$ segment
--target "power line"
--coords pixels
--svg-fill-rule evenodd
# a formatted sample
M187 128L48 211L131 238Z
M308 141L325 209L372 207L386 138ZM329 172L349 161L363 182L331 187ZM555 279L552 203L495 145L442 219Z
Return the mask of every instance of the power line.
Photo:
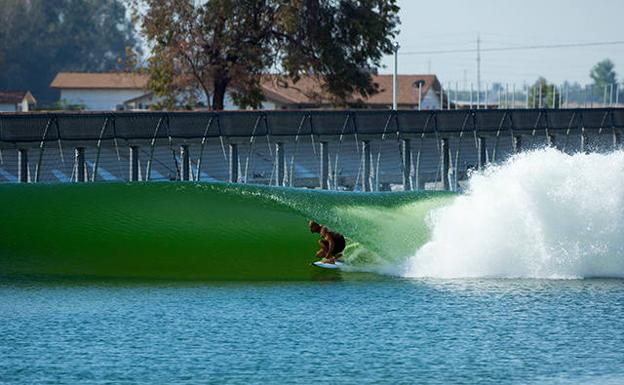
M552 44L538 45L531 45L510 47L480 48L480 52L510 51L519 50L546 49L565 48L599 46L620 45L624 44L624 41L609 41L607 42L599 42L577 43ZM423 51L405 51L400 53L400 55L410 55L433 54L465 53L473 53L478 50L471 48L469 49L437 50Z

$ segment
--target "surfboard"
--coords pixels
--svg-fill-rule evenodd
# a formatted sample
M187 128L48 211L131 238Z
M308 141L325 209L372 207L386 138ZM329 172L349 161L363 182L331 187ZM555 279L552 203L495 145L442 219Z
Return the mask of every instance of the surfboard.
M321 261L317 261L312 263L315 266L326 269L339 269L343 267L344 265L344 263L339 261L336 261L335 264L327 263L325 263Z

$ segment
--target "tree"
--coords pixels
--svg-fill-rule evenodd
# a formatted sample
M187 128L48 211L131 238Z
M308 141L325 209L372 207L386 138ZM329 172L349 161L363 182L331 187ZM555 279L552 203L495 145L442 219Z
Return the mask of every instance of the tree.
M604 59L596 64L591 70L590 75L594 83L593 84L594 96L601 98L608 92L610 92L608 87L615 87L615 84L617 84L617 76L614 70L614 63L608 59Z
M541 77L529 88L529 106L532 108L553 108L559 108L559 99L560 92L553 84L549 84L545 78Z
M0 89L29 89L40 102L51 103L56 97L56 93L48 88L56 73L62 71L104 71L117 69L128 47L136 49L136 41L133 27L126 15L126 6L119 0L57 0L53 5L47 0L4 0L0 12Z
M332 95L335 104L345 104L355 93L365 97L377 92L377 85L372 82L371 71L380 66L383 55L392 53L392 40L396 35L399 22L397 0L294 0L290 1L270 0L210 0L199 2L192 0L132 0L135 13L141 20L142 30L153 51L149 60L150 86L158 96L166 97L169 105L173 105L181 96L192 95L194 90L203 93L215 110L223 109L226 91L230 90L236 104L242 107L259 107L263 99L261 84L263 75L278 67L296 83L303 75L313 75L318 79L324 91Z

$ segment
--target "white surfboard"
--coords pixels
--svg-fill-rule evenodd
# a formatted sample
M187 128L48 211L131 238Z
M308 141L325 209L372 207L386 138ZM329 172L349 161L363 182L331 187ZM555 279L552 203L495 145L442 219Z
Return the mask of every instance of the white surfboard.
M334 263L325 263L321 261L316 261L318 262L313 262L312 264L318 267L326 269L339 269L344 266L344 263L339 261L337 261Z

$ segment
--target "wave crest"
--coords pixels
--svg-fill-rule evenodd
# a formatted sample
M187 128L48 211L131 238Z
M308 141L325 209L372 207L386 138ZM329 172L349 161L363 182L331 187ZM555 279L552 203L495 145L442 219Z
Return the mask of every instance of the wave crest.
M467 192L448 206L432 211L429 220L432 233L430 241L425 244L401 267L400 275L412 277L466 278L471 277L546 278L624 277L624 150L605 154L566 154L551 148L518 154L502 164L471 175Z

